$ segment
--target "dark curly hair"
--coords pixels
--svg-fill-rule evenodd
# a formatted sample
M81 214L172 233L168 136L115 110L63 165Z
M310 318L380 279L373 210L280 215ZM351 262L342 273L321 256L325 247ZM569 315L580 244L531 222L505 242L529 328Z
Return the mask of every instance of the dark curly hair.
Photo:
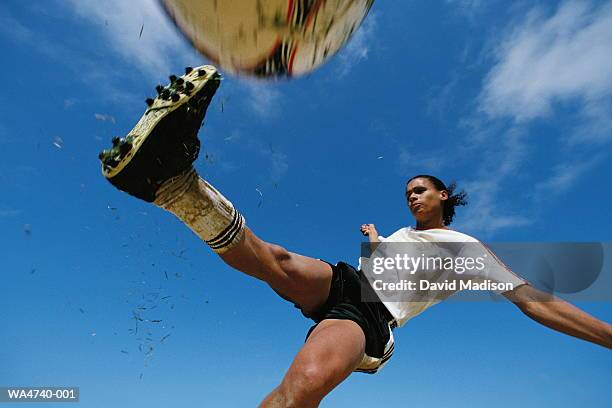
M449 198L443 202L443 222L446 227L452 223L455 213L455 207L460 206L464 206L468 204L467 199L467 193L463 190L456 193L455 192L457 186L455 182L453 182L447 186L438 178L430 175L418 175L409 179L406 184L410 183L413 179L424 178L430 181L434 186L434 187L440 191L447 191Z

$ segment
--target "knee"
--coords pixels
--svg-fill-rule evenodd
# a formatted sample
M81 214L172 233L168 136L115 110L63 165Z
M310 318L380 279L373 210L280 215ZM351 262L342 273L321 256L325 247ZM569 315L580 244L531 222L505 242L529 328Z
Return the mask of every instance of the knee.
M279 245L273 244L268 244L268 248L270 253L275 261L280 264L280 263L287 262L291 257L291 253L283 247Z
M301 367L300 372L288 373L278 389L286 403L286 407L316 407L326 394L327 384L326 378L330 374L325 372L322 368L315 365L308 365Z
M292 258L291 253L281 246L275 244L263 243L258 249L255 277L256 276L265 281L273 287L279 289L285 290L288 283L290 283L292 275L290 268Z
M265 267L274 269L276 272L281 271L285 271L290 264L292 256L290 252L283 247L275 244L267 244L268 260Z

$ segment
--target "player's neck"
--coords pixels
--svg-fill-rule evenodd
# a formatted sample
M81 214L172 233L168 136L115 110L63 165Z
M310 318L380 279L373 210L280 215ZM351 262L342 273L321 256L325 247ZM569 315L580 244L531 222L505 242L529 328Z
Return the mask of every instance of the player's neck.
M442 220L443 219L433 219L435 220L417 221L416 228L416 230L440 229L446 229L446 228Z

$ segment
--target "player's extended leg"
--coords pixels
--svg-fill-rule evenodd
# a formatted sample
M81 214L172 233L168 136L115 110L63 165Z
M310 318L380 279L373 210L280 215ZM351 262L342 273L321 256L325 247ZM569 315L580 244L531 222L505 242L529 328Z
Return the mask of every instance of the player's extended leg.
M316 259L290 252L278 245L268 243L260 239L249 229L245 227L244 237L232 248L220 256L227 264L239 270L266 282L279 294L297 304L307 314L316 310L326 301L329 293L332 274L332 270L329 264Z
M243 218L226 198L206 181L198 177L193 169L170 180L161 186L156 195L155 203L175 215L188 226L228 264L232 267L266 282L281 296L294 302L306 313L313 312L327 300L332 276L332 269L328 264L319 260L290 252L280 246L268 243L260 239L246 226Z
M359 325L349 320L330 320L320 322L309 336L307 341L295 358L280 385L264 399L260 407L271 408L284 408L297 407L304 408L317 407L322 399L353 372L362 359L365 348L365 336Z
M113 138L113 148L100 154L105 177L117 188L146 201L152 202L177 216L230 265L269 284L276 292L300 306L306 312L313 311L324 303L328 295L332 274L331 267L324 262L292 253L281 247L264 242L255 236L244 224L244 218L225 197L207 182L198 176L192 166L199 153L200 143L197 135L209 104L220 83L220 77L214 67L205 66L194 69L188 68L182 77L170 76L171 82L167 87L157 86L158 98L147 100L149 107L134 129L123 139Z

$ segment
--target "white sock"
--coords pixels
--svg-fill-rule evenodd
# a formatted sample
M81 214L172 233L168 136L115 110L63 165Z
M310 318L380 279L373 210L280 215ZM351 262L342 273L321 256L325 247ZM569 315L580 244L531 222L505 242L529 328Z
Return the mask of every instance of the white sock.
M174 214L182 221L217 253L221 254L232 248L241 241L244 234L245 219L223 195L207 182L199 177L193 168L181 174L167 181L160 187L156 194L155 204Z

